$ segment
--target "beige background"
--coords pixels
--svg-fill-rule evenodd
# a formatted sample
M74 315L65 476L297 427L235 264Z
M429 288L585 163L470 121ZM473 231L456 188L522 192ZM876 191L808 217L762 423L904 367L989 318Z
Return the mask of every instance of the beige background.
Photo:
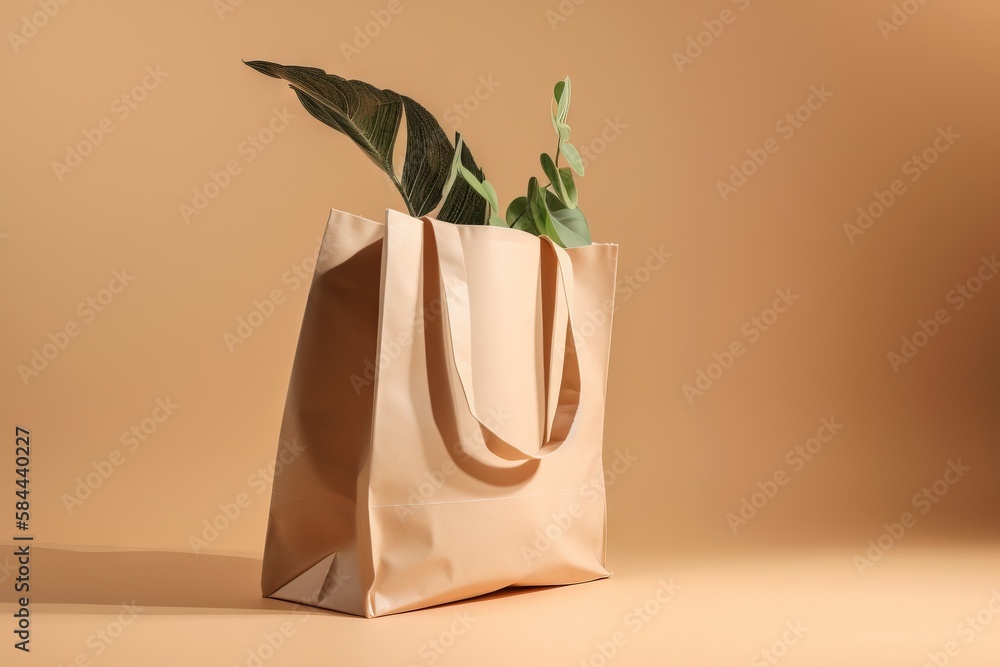
M989 281L960 311L948 295L1000 249L996 204L1000 95L995 85L1000 7L982 0L898 4L916 12L891 33L892 2L562 2L470 3L400 0L399 11L358 54L342 51L388 2L220 2L142 3L107 0L50 4L13 0L0 13L4 33L0 234L2 423L31 428L33 531L48 546L137 548L191 554L190 539L242 493L251 501L202 554L259 559L267 513L266 467L271 461L306 291L294 272L308 269L330 206L378 219L384 208L401 206L394 189L347 139L307 116L286 86L244 67L241 58L309 65L408 94L430 109L449 133L459 128L505 202L518 195L552 140L546 105L553 81L572 75L574 143L592 153L580 195L596 241L620 243L623 285L615 326L606 433L606 460L627 454L638 460L609 489L610 565L742 557L756 549L840 549L834 570L858 582L851 558L908 510L917 517L897 548L994 541L1000 522L997 388L1000 281ZM949 319L915 357L895 371L887 357L941 308ZM735 534L726 518L763 483L784 471L788 482ZM898 178L906 190L868 230L850 241L844 229ZM247 341L230 350L223 337L277 289L283 301ZM683 389L738 340L746 350L703 395L688 401ZM825 417L844 426L800 471L785 455L815 435ZM779 149L724 201L717 183L764 145ZM799 299L753 342L743 325L772 305L777 290L790 290ZM27 384L17 370L69 325L80 330ZM187 222L181 210L232 160L240 172ZM907 163L950 127L957 138L915 182ZM971 469L933 505L913 500L957 461ZM778 121L810 100L812 89L832 92L793 132ZM67 174L52 166L89 135L101 141ZM707 25L720 32L687 64L676 59ZM114 470L85 500L66 504L96 469ZM273 141L258 151L243 143L273 122ZM145 421L148 435L131 452L122 435ZM118 294L104 291L116 270L134 276ZM959 604L934 627L945 633L968 610ZM161 424L148 420L166 399L179 406ZM646 272L653 248L672 255L660 268ZM98 314L85 301L112 297Z

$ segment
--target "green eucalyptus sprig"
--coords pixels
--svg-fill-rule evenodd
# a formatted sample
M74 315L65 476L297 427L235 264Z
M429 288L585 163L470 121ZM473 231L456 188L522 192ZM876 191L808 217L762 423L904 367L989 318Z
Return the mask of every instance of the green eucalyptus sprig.
M540 186L538 178L532 176L528 182L526 195L515 198L508 206L504 218L500 218L500 205L496 190L488 180L479 178L461 163L463 140L459 137L450 175L445 188L446 192L458 175L489 205L489 224L518 229L540 236L546 235L563 247L577 247L591 244L589 227L584 215L578 206L578 193L573 173L584 176L584 165L578 150L569 141L571 131L567 121L571 98L571 81L568 76L554 86L554 109L550 109L552 125L557 135L555 158L546 153L540 154L540 163L548 183ZM569 167L559 167L560 157L565 157Z

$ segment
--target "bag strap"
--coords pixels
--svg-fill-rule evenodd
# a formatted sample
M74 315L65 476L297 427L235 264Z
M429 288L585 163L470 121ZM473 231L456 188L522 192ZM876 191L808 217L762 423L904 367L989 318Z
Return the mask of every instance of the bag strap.
M442 292L445 297L442 304L451 344L453 359L469 411L486 433L486 446L495 455L510 462L542 459L552 454L565 442L572 429L580 402L581 382L574 315L572 263L567 253L547 237L540 237L540 248L554 258L557 267L555 291L551 316L553 339L550 343L550 356L545 381L546 406L545 427L541 443L509 443L494 432L480 416L476 403L472 367L472 322L470 310L466 262L459 225L426 219L425 224L430 224L437 246ZM566 322L564 339L560 341L559 323ZM557 376L559 385L552 384Z

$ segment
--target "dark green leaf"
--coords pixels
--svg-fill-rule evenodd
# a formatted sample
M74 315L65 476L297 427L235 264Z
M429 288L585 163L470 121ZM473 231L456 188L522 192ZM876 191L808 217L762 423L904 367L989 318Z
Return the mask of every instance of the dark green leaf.
M506 215L507 226L537 235L541 233L536 227L531 211L528 198L524 196L513 199L508 207Z
M554 89L554 97L557 104L559 102L563 91L565 87L565 81L560 81L555 84Z
M351 138L390 178L399 191L411 215L422 216L433 210L440 202L455 151L441 127L427 110L410 98L389 90L382 90L360 81L345 79L316 68L288 66L262 61L252 61L245 64L266 75L287 80L310 115ZM473 205L458 192L447 213L456 221L485 223L486 217L482 204ZM404 115L407 129L406 146L402 174L397 174L393 164L393 152ZM469 171L481 173L468 153ZM461 160L466 164L466 149Z

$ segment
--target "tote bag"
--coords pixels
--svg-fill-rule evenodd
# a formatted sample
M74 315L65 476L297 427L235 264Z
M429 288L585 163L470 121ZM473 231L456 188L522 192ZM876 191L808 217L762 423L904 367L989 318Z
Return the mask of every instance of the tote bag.
M263 595L371 618L485 594L506 587L579 583L605 577L606 518L602 450L606 385L618 246L601 244L563 250L548 239L501 227L456 225L388 210L386 225L335 210L330 215L307 300L282 422L263 561Z

